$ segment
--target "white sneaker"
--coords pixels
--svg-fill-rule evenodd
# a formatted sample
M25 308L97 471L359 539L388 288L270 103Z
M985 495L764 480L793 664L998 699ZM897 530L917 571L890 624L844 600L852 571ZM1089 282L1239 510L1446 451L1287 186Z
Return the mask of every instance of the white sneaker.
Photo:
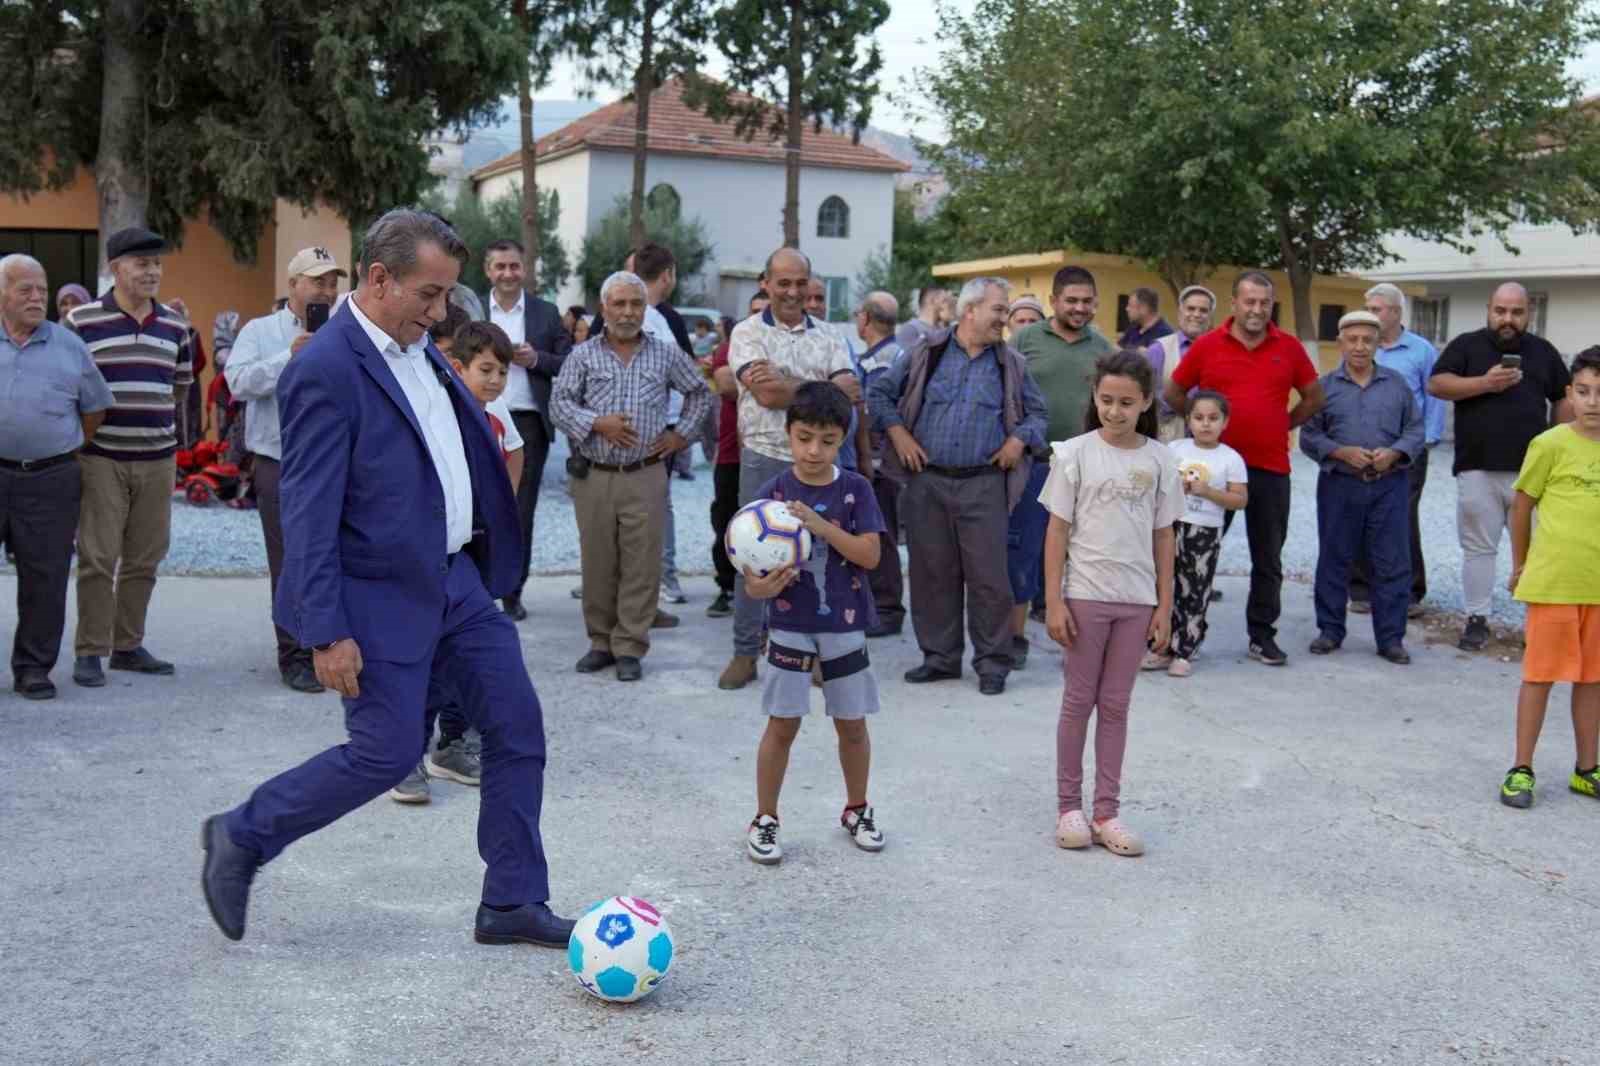
M778 841L779 821L771 815L760 815L750 824L747 835L747 853L750 859L758 864L771 865L779 863L782 858L782 848Z
M689 601L678 582L674 581L670 582L662 581L660 589L660 597L663 601L674 604L683 604Z
M870 852L882 851L886 843L884 835L875 825L873 808L869 806L861 809L846 808L841 817L841 825L852 838L857 847Z

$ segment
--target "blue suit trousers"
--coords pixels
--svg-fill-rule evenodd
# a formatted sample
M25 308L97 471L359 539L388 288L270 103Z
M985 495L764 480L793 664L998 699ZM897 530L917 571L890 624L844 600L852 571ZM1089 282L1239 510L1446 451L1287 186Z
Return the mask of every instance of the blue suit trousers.
M1403 643L1412 576L1409 519L1409 479L1402 470L1372 481L1342 474L1324 472L1319 475L1317 490L1319 550L1314 589L1315 616L1320 632L1342 642L1346 634L1346 613L1352 566L1359 555L1369 561L1371 580L1370 602L1374 635L1379 650Z
M455 555L446 576L447 605L432 654L413 664L366 660L359 678L360 696L343 700L349 740L261 784L244 804L227 813L226 826L232 841L269 861L295 840L319 829L387 791L414 769L421 751L430 675L437 670L459 697L468 720L482 735L482 776L478 838L479 852L487 866L481 901L500 907L548 900L548 871L539 829L546 752L541 707L526 668L516 627L491 599L475 566L465 554Z

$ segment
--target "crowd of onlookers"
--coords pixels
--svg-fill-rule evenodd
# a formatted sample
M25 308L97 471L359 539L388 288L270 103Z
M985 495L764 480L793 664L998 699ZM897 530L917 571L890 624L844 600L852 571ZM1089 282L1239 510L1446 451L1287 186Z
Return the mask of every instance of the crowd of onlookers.
M970 639L978 693L997 696L1030 656L1030 614L1068 651L1060 731L1060 842L1138 853L1139 839L1117 819L1116 793L1128 702L1140 669L1190 677L1207 633L1220 540L1242 518L1252 563L1244 616L1250 658L1275 667L1290 659L1278 642L1293 442L1318 465L1314 655L1334 654L1348 640L1348 611L1371 615L1376 654L1403 666L1407 618L1420 614L1428 583L1417 509L1448 404L1454 404L1458 532L1464 556L1462 650L1484 649L1497 548L1511 531L1517 596L1530 604L1516 759L1501 798L1522 807L1532 798L1532 748L1551 682L1571 681L1579 748L1572 788L1595 795L1595 733L1600 711L1600 601L1589 568L1600 520L1600 361L1592 349L1571 363L1528 328L1528 293L1513 282L1494 290L1483 327L1454 338L1442 353L1407 327L1405 293L1382 284L1338 324L1339 365L1321 374L1301 341L1274 325L1275 285L1254 270L1237 276L1221 324L1216 293L1195 284L1180 291L1171 325L1154 289L1130 295L1127 331L1113 342L1094 326L1100 296L1092 273L1074 265L1057 271L1047 300L980 277L953 293L928 285L905 321L894 295L864 293L847 324L827 322L825 289L799 249L775 250L740 317L683 317L670 300L679 283L673 252L653 242L638 246L600 290L598 310L557 306L530 293L522 246L507 238L481 249L488 292L458 288L432 317L431 339L483 406L501 445L517 504L526 579L544 470L557 433L569 439L567 470L582 554L581 613L590 646L576 670L639 680L654 632L679 623L661 604L685 602L676 558L672 476L692 477L687 451L700 444L712 465L715 593L706 614L731 618L731 657L716 684L738 690L766 672L762 807L751 831L751 857L768 862L776 847L776 785L806 689L816 683L837 720L859 841L875 839L864 795L861 717L875 707L866 642L900 633L908 616L922 655L906 684L959 680ZM281 304L262 318L218 315L210 337L217 371L203 403L197 385L206 347L179 301L159 301L163 238L139 227L112 234L107 249L114 285L97 299L75 284L56 292L60 324L47 321L48 282L38 262L17 254L0 261L0 535L17 564L19 612L12 661L16 692L50 698L73 550L79 555L73 681L104 686L104 668L168 675L175 668L145 648L145 616L168 539L177 454L211 431L246 470L275 589L283 563L282 436L275 388L282 372L362 280L320 247L293 256ZM739 507L778 492L817 535L813 559L780 576L741 572L721 536ZM429 695L440 741L395 798L426 799L428 772L476 781L478 754L447 692ZM310 650L277 628L277 661L285 685L323 692ZM1082 818L1081 756L1095 711L1098 778L1092 820ZM513 620L526 618L520 586L500 601Z

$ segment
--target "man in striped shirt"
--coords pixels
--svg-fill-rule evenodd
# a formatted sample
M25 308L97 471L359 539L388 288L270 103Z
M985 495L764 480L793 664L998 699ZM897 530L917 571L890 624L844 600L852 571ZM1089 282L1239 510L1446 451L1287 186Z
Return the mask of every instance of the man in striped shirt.
M174 666L153 656L143 645L146 616L158 565L169 549L170 501L175 481L176 411L182 409L193 380L189 325L182 316L157 301L167 243L161 236L139 226L113 233L106 246L114 285L101 299L73 309L66 323L85 342L115 399L93 439L81 450L82 500L79 527L78 617L73 681L90 688L106 684L100 660L109 654L111 668L149 674L172 675Z

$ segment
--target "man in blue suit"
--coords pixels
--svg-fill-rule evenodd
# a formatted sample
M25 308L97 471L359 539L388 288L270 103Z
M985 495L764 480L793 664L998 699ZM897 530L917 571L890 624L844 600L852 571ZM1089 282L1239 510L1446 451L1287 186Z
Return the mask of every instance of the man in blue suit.
M312 651L317 679L342 694L349 740L260 785L244 804L203 823L203 891L212 916L229 939L242 939L250 885L258 869L295 841L382 794L411 771L424 747L424 707L430 675L436 671L459 691L467 718L483 737L479 850L487 866L474 934L478 941L565 947L573 924L550 911L546 863L539 831L545 749L540 705L526 670L515 626L492 599L516 587L522 556L515 501L499 452L481 409L425 337L441 318L467 249L446 223L432 215L397 208L375 222L365 236L363 285L285 368L278 385L283 442L280 491L286 556L274 607L275 621Z

